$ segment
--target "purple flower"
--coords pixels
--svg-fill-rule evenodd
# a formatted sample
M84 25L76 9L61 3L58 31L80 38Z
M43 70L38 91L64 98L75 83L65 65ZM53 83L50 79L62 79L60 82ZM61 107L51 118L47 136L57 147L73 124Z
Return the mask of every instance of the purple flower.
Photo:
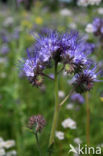
M79 72L87 65L89 60L88 59L88 55L92 53L94 49L95 45L94 47L94 44L88 43L81 39L80 38L77 32L71 32L71 33L67 35L68 34L64 34L61 41L63 49L61 55L62 55L62 59L64 62L64 64L69 64L71 65L70 68L69 72L73 70L73 72Z
M93 30L95 35L98 36L103 36L103 19L101 18L97 18L99 17L95 18L92 24L93 24Z
M97 66L95 66L95 68L94 66L91 70L90 67L87 69L86 69L79 73L74 76L75 80L74 79L73 85L75 89L76 92L81 93L88 91L90 91L92 88L94 84L94 82L97 82L101 80L98 80L98 76L100 75L100 72L97 72Z
M63 52L64 50L65 54L68 54L68 51L70 54L70 52L75 50L76 46L77 46L78 34L77 32L69 32L71 33L66 33L61 36L61 47ZM62 55L62 54L61 53L61 55Z
M70 98L72 98L70 99L74 102L80 103L78 104L83 104L84 102L84 98L81 94L77 93L73 93Z
M0 36L1 40L5 43L8 43L9 42L9 38L8 33L7 31L3 29L3 30L0 31Z
M38 57L39 56L35 54L35 57L33 54L33 57L29 51L31 49L27 49L27 54L28 58L23 61L22 66L21 68L23 72L28 79L31 84L34 85L38 86L42 84L42 80L41 76L42 72L44 69L43 65L40 61Z
M63 35L61 35L55 31L51 30L48 30L45 34L44 36L40 36L36 37L36 42L33 46L29 48L29 52L27 52L28 56L26 60L24 61L22 69L32 84L33 84L37 83L38 79L38 76L42 77L45 69L48 68L52 67L53 62L57 63L61 62L66 71L74 73L78 73L85 69L89 62L88 55L92 52L94 48L94 44L92 44L85 42L82 38L81 40L77 32L66 33ZM69 65L69 69L68 67Z
M37 38L36 37L37 41L34 47L36 52L37 50L39 54L39 57L40 61L44 62L45 63L49 62L47 63L49 63L51 58L57 59L58 51L59 47L60 49L59 41L59 37L57 32L51 30L44 36L39 36L41 37Z
M34 77L36 72L36 68L37 70L39 60L36 54L35 53L35 58L33 54L33 57L30 52L30 50L32 51L32 49L31 49L27 49L27 59L25 59L23 64L22 65L22 69L24 73L27 77Z
M28 77L31 76L29 77L34 77L34 71L36 67L36 63L34 59L35 58L31 59L27 59L24 64L23 70L26 76Z
M19 34L20 34L19 30L14 30L14 31L11 37L13 38L11 39L18 39L19 38Z
M7 44L4 44L1 48L0 50L1 54L5 54L4 55L8 53L10 50Z
M52 73L50 73L49 76L54 79L54 74Z

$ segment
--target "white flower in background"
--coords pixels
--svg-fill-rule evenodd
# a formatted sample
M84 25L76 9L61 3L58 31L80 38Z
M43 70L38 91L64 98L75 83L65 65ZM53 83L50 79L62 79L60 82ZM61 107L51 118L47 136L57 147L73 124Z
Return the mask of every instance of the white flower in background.
M80 6L87 7L89 5L99 5L100 4L102 0L78 0L77 4Z
M100 4L102 0L88 0L90 5L99 5Z
M0 148L0 156L5 156L6 152L5 151L3 148Z
M1 78L6 78L6 76L7 76L5 72L2 72L0 75Z
M4 141L3 140L2 136L1 138L0 136L0 142Z
M66 109L71 110L75 107L74 106L72 103L70 103L66 105Z
M4 22L3 25L6 27L12 25L14 22L14 18L12 17L7 17Z
M77 127L76 126L76 122L70 118L65 119L62 123L62 126L65 128L76 129Z
M15 141L13 140L4 141L3 138L0 137L0 156L16 156L16 154L17 154L15 150L14 150L7 152L6 149L8 150L8 149L13 147L14 145L15 147Z
M103 143L97 145L98 147L102 147L103 149Z
M0 149L4 147L4 142L0 142Z
M2 58L1 56L0 61L0 63L3 64L4 64L8 61L7 60L6 58Z
M5 142L4 141L1 137L0 139L0 149L4 147Z
M88 0L78 0L77 3L78 7L79 6L87 7L88 5Z
M97 14L103 15L103 8L98 8L97 12L99 13Z
M72 11L66 8L64 10L63 8L60 12L61 15L64 16L71 16L72 15Z
M65 94L64 91L60 90L59 92L58 90L58 95L60 98L64 98Z
M8 152L7 151L6 156L16 156L17 154L18 153L14 150Z
M74 141L74 143L79 144L81 144L83 142L79 139L81 138L75 138Z
M56 131L55 137L56 136L59 140L63 140L64 138L64 133L60 131Z
M69 28L74 29L78 28L77 27L76 23L70 23L69 26Z
M88 23L85 29L86 32L89 33L93 33L94 31L93 25L89 23L89 25Z
M14 146L15 146L15 141L13 140L7 140L9 141L5 141L4 147L8 149Z
M67 72L63 71L63 75L64 77L67 76Z

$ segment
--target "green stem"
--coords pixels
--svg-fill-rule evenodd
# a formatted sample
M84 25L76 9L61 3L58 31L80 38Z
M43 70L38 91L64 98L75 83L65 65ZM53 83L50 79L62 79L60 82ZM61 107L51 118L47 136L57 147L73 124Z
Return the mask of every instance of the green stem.
M38 135L39 134L35 133L35 136L38 149L39 153L40 156L42 156L40 146L39 142Z
M89 105L88 92L86 92L86 137L88 147L90 144L90 112Z
M42 73L40 74L52 80L55 80L53 78L48 75L44 73Z
M54 79L55 83L55 108L54 113L52 126L51 131L49 143L49 147L51 147L52 146L54 142L55 132L57 124L58 116L59 112L59 108L58 95L58 80L57 67L57 63L55 63L55 73L54 71L55 77L55 81Z
M71 91L63 100L59 105L60 107L67 101L71 94L72 94L73 90L71 90Z

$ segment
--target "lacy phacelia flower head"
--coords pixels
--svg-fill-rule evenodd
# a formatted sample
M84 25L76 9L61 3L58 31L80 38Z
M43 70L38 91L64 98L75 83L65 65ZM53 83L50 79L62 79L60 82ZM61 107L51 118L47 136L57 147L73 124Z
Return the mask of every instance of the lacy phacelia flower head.
M74 102L80 103L78 104L83 104L84 102L84 98L81 94L77 93L73 93L70 98L72 98L70 99Z
M77 32L66 33L61 35L55 31L51 30L48 30L45 34L44 36L40 36L36 37L36 43L27 51L28 57L23 64L22 70L33 85L38 85L42 84L43 77L44 75L43 73L46 68L50 68L54 61L56 64L60 62L63 66L67 72L71 73L77 73L83 70L88 63L88 55L92 52L94 48L94 44L86 43L82 38L81 40ZM39 81L38 79L39 76Z
M73 64L73 60L75 56L73 55L75 55L75 51L77 47L78 43L77 45L78 37L78 33L71 32L70 34L66 33L67 34L62 35L60 43L60 49L61 53L60 51L61 60L63 61L64 65L69 64Z
M85 68L86 68L86 67L88 64L90 60L88 59L88 55L90 55L93 51L95 47L95 45L90 43L87 43L82 41L82 42L79 43L75 51L73 59L73 64L75 65L74 68L75 66L74 70L75 68L75 73L79 73L81 71Z
M32 58L30 59L28 59L25 61L23 69L25 74L26 74L27 77L34 77L34 72L36 68L36 64L37 65L35 60Z
M95 67L91 69L86 69L82 71L84 72L81 72L75 75L75 81L73 83L74 89L75 87L76 92L83 93L83 92L90 91L92 88L94 84L94 82L101 81L97 79L97 78L100 73L101 72L96 72L97 68Z
M94 44L88 43L81 39L80 38L78 34L79 33L73 32L71 33L62 37L65 37L61 39L63 40L62 42L62 46L64 50L61 54L62 56L62 60L66 66L66 68L68 63L70 65L68 69L67 67L66 70L68 70L70 72L75 72L73 73L80 72L88 63L88 55L93 51L95 47Z
M35 48L35 52L36 50L39 54L39 58L41 62L42 61L44 63L49 63L51 58L57 59L57 56L59 56L59 51L58 51L60 47L59 44L59 36L57 32L55 31L49 30L51 31L47 30L49 31L44 35L46 36L39 36L41 37L37 38L37 41L34 47Z
M44 127L46 124L46 122L43 116L41 115L34 115L36 116L31 116L29 120L28 127L34 131L34 133L36 133L41 132Z
M41 64L37 54L35 52L34 54L29 51L29 49L27 49L27 54L28 58L23 62L25 63L22 63L22 68L21 68L23 72L28 79L31 84L33 85L40 86L38 85L42 84L42 80L40 76L40 75L43 69L44 69L43 64ZM32 49L31 50L32 52Z

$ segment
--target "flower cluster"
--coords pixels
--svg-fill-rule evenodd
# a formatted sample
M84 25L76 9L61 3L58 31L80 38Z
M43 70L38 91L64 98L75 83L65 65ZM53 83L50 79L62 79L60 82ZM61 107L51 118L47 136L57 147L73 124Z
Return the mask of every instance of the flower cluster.
M63 34L59 34L58 32L51 30L49 30L44 36L40 36L36 37L36 42L32 47L27 50L27 58L24 62L22 66L22 69L24 73L29 80L32 84L33 85L40 86L38 85L42 84L45 69L52 67L53 62L56 64L61 63L63 67L67 73L72 73L77 74L83 71L88 65L90 61L90 60L88 57L92 52L95 46L93 45L95 44L88 43L81 38L80 38L78 33L76 32L67 33Z
M64 129L65 128L76 129L77 128L76 123L75 121L70 118L65 119L62 123L61 123Z
M29 120L28 126L29 128L34 130L35 133L40 132L41 132L44 127L46 123L45 119L44 118L42 115L34 115L36 116L31 116Z
M97 67L95 64L95 68L94 66L91 70L90 65L88 69L86 69L79 73L74 76L75 78L73 79L75 79L73 83L74 87L77 92L82 93L86 91L90 91L92 88L94 84L94 82L101 81L99 80L98 79L99 74L100 76L100 72L97 72Z
M56 131L55 136L60 140L64 140L64 133L60 131Z
M0 156L6 156L4 155L9 156L14 155L12 156L17 155L17 152L14 150L7 151L9 150L9 149L15 146L15 141L14 140L10 140L4 141L3 138L0 137Z
M102 0L78 0L77 4L80 6L87 7L89 5L99 5L100 4Z

